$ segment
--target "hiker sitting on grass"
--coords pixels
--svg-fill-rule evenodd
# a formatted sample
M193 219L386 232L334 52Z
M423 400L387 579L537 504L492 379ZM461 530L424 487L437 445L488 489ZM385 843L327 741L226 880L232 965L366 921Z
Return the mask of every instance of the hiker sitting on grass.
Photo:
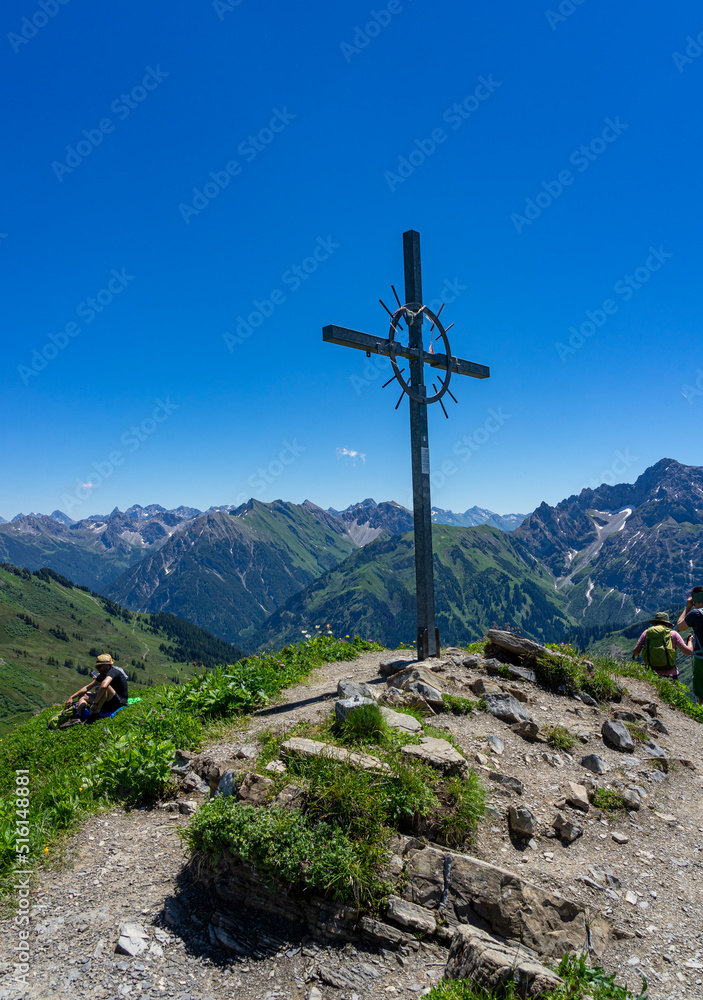
M89 706L91 716L101 715L106 716L128 704L128 678L122 669L114 665L114 659L108 654L102 654L97 657L95 664L97 672L92 681L69 697L66 702L66 708L72 707L73 699L78 699L75 709L77 716L81 719L85 709Z
M689 656L693 655L692 646L684 642L681 636L670 621L667 612L658 612L650 622L650 627L642 632L631 656L635 660L641 651L644 663L660 677L667 677L675 681L679 674L676 664L676 649L681 650L684 654Z
M697 586L692 589L684 610L681 614L677 623L677 627L683 630L692 629L690 640L693 646L693 692L699 702L703 703L703 586Z

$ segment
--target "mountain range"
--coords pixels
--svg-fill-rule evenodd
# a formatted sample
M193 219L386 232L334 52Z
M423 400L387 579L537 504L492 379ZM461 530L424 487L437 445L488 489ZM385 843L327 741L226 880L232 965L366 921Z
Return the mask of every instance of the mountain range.
M138 612L171 612L247 650L300 637L302 631L327 624L342 635L355 632L392 643L414 637L414 595L411 511L392 501L377 503L369 498L342 510L324 509L312 503L260 502L214 507L203 513L193 508L135 507L66 524L53 517L27 515L0 525L0 559L33 568L46 565ZM543 503L530 515L501 515L476 507L459 514L433 507L438 620L445 640L477 635L494 623L510 624L540 639L578 637L583 644L678 603L703 572L703 469L663 459L630 484L585 489L553 506Z

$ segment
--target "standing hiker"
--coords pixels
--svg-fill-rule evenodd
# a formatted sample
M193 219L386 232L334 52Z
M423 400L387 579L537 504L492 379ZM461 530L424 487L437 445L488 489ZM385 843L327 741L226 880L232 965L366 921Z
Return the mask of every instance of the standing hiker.
M693 652L691 646L686 644L679 633L674 628L666 612L658 612L650 622L650 627L642 632L634 649L632 655L633 660L642 652L644 663L660 677L667 677L673 680L677 678L679 673L676 663L676 649L680 650L686 655L692 656Z
M75 710L78 717L82 717L85 707L90 706L90 716L108 715L128 704L128 677L120 667L115 666L113 658L108 654L100 654L97 658L95 664L97 672L92 681L69 697L65 703L67 708L72 707L73 698L78 698Z
M693 691L699 702L703 702L703 586L696 586L692 590L685 607L678 620L677 627L683 630L692 629L693 662L692 666L693 672Z

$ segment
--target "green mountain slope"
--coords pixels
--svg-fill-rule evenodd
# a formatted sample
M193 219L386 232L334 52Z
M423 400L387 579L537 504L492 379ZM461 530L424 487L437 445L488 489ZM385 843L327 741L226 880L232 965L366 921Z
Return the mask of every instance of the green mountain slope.
M123 574L107 588L108 595L128 607L144 611L168 611L197 624L228 641L247 647L250 633L284 602L313 579L338 564L356 547L341 523L316 507L276 501L268 504L252 500L231 513L213 512L202 515L137 565Z
M110 652L137 686L178 680L193 674L192 659L210 663L233 662L242 656L240 651L190 624L168 616L135 615L104 598L73 586L68 580L57 580L50 571L42 570L37 576L4 563L0 568L0 731L4 732L14 724L48 705L61 701L87 681L96 653Z
M567 636L573 623L563 612L563 599L555 590L552 576L512 542L512 537L490 526L470 528L435 525L433 532L437 622L443 644L479 639L493 624L516 626L535 639L558 641ZM403 641L410 644L415 636L414 553L412 532L372 542L292 597L261 626L255 637L258 646L278 646L300 638L302 630L312 631L329 623L335 635L374 636L392 649Z

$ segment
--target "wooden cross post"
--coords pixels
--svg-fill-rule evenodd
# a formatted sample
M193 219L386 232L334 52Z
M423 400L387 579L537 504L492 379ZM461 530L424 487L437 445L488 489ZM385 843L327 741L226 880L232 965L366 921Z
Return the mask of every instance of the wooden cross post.
M438 400L447 416L441 397L446 391L454 399L448 385L452 373L483 379L490 376L490 368L451 356L445 330L435 314L422 304L422 285L419 232L409 231L403 234L405 301L391 316L391 327L387 338L370 335L338 326L323 327L323 341L362 350L369 356L373 353L388 356L391 360L395 377L403 389L397 408L404 393L409 396L411 444L417 611L417 659L440 655L440 639L435 616L430 480L427 404ZM430 353L423 348L422 326L425 315L437 328L447 351L443 354ZM424 364L444 370L445 378L433 396L428 397L424 377ZM394 338L402 320L408 325L408 345L404 346ZM406 383L397 366L397 358L408 360L410 372Z

